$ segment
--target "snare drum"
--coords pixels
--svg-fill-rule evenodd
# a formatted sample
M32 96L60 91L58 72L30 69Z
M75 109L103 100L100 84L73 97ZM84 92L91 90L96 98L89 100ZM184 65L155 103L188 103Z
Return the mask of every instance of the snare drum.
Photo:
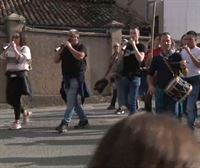
M189 95L192 90L192 85L185 81L181 78L178 76L174 78L169 82L169 83L165 89L165 93L167 94L176 101L182 101Z

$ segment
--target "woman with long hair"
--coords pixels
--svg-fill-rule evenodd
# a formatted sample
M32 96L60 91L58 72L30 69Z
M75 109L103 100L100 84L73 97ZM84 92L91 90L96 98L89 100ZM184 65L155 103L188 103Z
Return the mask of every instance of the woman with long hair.
M1 55L1 58L5 60L6 64L6 73L5 73L7 78L6 89L6 93L7 103L11 105L13 107L14 111L15 119L13 123L11 124L10 129L19 129L21 128L20 115L22 113L24 117L25 121L29 118L27 117L32 113L25 111L21 104L21 96L24 95L31 95L31 90L30 83L28 78L27 73L31 68L31 54L30 49L26 44L24 33L20 32L17 32L12 35L12 40L5 49Z

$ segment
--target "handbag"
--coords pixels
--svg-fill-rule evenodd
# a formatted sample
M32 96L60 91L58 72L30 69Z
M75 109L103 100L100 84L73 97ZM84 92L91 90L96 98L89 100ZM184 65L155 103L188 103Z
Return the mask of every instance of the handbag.
M100 95L108 84L108 80L104 78L103 78L97 81L96 82L94 86L94 90L97 90Z
M22 89L22 93L23 95L27 95L31 96L32 95L32 91L30 82L28 77L25 73L22 77L22 86L23 84Z

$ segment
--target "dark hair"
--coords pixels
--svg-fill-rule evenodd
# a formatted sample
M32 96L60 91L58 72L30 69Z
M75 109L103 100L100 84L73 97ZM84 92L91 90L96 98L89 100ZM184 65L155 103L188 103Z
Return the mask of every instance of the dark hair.
M129 28L133 30L134 29L136 29L140 32L139 26L132 26Z
M18 33L20 34L20 46L26 45L26 42L25 33L23 32Z
M186 35L187 34L183 34L181 37L180 41L184 40L183 39Z
M20 45L21 46L26 45L26 41L24 32L15 32L13 36L12 35L12 39L14 36L19 36L20 38L19 46Z
M187 127L183 125L176 119L171 116L158 115L146 114L139 114L130 116L120 121L113 126L109 130L103 138L100 143L94 155L89 164L88 168L181 168L198 168L200 164L200 147L198 143L195 139L191 131Z
M186 34L184 34L181 36L180 43L180 47L184 46L183 45L183 40L185 36L186 38Z
M191 30L187 32L186 35L191 35L195 37L196 39L197 37L197 33L195 31Z

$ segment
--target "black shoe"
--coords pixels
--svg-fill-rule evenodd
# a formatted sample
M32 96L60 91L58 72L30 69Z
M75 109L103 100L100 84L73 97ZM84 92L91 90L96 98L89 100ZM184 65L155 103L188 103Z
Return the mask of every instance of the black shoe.
M120 108L118 108L115 112L115 114L120 115L120 114L124 114L126 112Z
M80 129L84 128L89 127L89 123L88 120L82 120L84 121L79 121L78 125L74 126L75 129Z
M63 122L65 121L62 121L59 126L58 125L55 129L60 133L64 133L68 132L68 124L66 123Z
M114 110L115 108L116 107L111 105L107 107L107 110Z

